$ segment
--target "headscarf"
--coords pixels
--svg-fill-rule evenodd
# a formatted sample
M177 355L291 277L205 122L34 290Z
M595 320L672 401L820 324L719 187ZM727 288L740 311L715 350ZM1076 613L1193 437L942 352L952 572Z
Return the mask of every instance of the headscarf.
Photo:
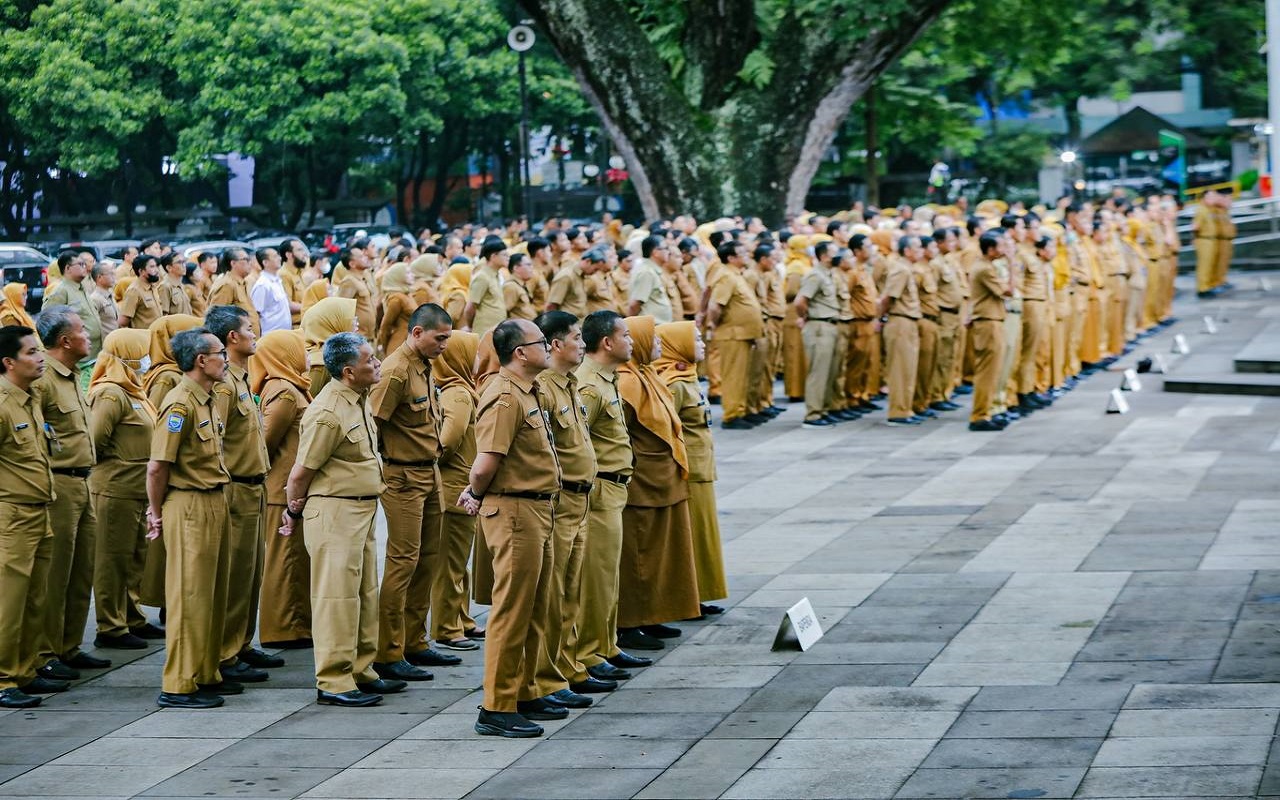
M484 334L479 340L473 368L474 379L477 391L481 392L490 378L498 372L501 365L493 343L493 330L491 329Z
M316 279L309 284L303 292L302 303L302 310L304 314L318 303L329 297L330 284L328 280L322 277Z
M693 321L681 321L658 325L656 330L662 349L661 357L653 362L653 367L661 380L668 386L680 381L688 380L697 381L697 371L695 354L696 340L696 327Z
M420 281L433 282L439 277L440 269L439 255L429 252L418 257L409 263L409 271L414 282Z
M127 395L139 401L154 422L156 410L149 401L138 372L126 362L139 362L149 354L151 339L150 331L139 329L123 328L111 332L104 339L90 379L88 394L90 400L103 391L106 385L113 384L122 388Z
M459 263L450 266L439 288L439 294L441 298L446 300L455 292L468 293L472 274L472 265Z
M811 269L812 263L806 251L809 245L809 237L801 234L794 234L787 240L787 250L785 268L787 274L805 274Z
M880 229L871 233L869 238L873 244L882 255L890 255L893 251L893 234L892 230Z
M301 319L301 329L304 336L310 366L323 366L322 349L325 341L337 333L351 332L355 326L357 301L353 298L327 297L318 302L304 313ZM376 333L371 331L360 331L361 334L367 337Z
M118 279L113 289L113 295L114 299L117 303L121 303L125 294L130 286L137 280L136 275L131 274Z
M480 338L472 332L455 331L447 341L444 351L432 363L433 378L437 388L441 391L451 386L460 385L464 387L476 398L477 394L476 382L473 373Z
M688 475L688 460L677 411L672 397L667 387L658 376L651 364L656 322L651 315L625 318L633 343L631 360L617 368L619 393L624 401L632 407L640 424L667 443L684 477Z
M167 372L181 372L176 363L171 346L172 337L180 332L200 327L204 323L201 318L184 314L175 314L162 317L153 322L149 327L150 335L149 353L151 361L151 367L144 378L143 384L148 394L160 375Z
M305 340L298 330L276 330L268 333L258 340L256 351L249 362L249 381L252 394L260 396L267 381L274 378L284 380L293 385L309 397L311 381L308 372L308 357Z
M381 287L384 294L397 293L407 293L410 289L410 274L407 266L402 263L397 263L389 268L383 275Z
M3 291L4 300L0 300L0 312L7 311L14 317L16 324L28 327L34 330L36 326L34 320L26 310L23 301L23 295L27 290L27 284L19 282L4 284Z

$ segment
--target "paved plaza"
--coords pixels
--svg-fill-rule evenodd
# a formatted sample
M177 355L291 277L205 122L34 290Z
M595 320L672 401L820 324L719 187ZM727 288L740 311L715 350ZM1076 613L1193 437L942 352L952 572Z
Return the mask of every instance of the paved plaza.
M1119 374L1095 375L1052 408L997 434L969 433L964 411L916 429L887 428L882 414L830 429L805 430L797 406L763 429L717 432L719 499L733 607L711 622L686 624L677 645L594 708L548 727L542 740L502 740L473 734L482 668L478 654L370 710L316 707L309 650L285 652L290 665L215 711L158 710L162 652L110 653L118 665L31 711L0 711L0 797L155 798L1067 798L1280 796L1280 745L1274 745L1280 699L1280 398L1163 393L1159 376L1147 376L1127 415L1103 413ZM1280 320L1280 296L1260 293L1256 277L1242 276L1232 298L1207 304L1180 300L1181 324L1143 343L1131 357L1168 352L1173 333L1184 333L1193 348L1224 348L1257 322ZM807 652L770 650L783 611L804 596L817 611L826 636ZM1213 341L1199 330L1206 306L1225 320Z

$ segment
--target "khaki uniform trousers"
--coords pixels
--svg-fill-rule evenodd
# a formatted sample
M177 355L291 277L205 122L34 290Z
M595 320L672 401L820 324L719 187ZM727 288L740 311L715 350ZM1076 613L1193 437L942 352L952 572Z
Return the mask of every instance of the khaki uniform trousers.
M587 529L582 575L581 606L578 621L577 661L586 667L595 666L620 652L617 645L618 600L623 529L622 514L628 497L627 486L597 478L590 493ZM587 678L585 671L573 676L563 676L571 682L579 682Z
M234 482L229 484L230 544L230 558L227 608L224 622L225 630L222 645L222 666L227 667L235 664L241 651L250 646L257 627L257 615L263 575L264 549L263 527L265 508L265 488L261 485L249 485Z
M538 650L535 678L537 696L542 697L566 687L568 679L585 671L585 667L576 659L577 643L576 623L581 605L582 570L587 533L588 495L562 489L555 504L552 536L553 556L546 621L545 646Z
M962 327L959 313L942 311L939 318L940 322L937 326L937 339L933 371L928 383L929 389L925 405L947 401L951 391L951 379L954 369L954 364L957 347L957 338Z
M769 376L768 367L771 356L769 352L769 342L767 337L763 336L754 340L749 356L749 384L747 406L748 414L757 413L772 405L772 382Z
M1089 294L1080 357L1083 362L1096 363L1106 356L1106 341L1108 298L1105 289L1095 289Z
M720 342L714 339L706 342L705 372L708 382L708 396L713 397L720 397L722 390L722 370L720 348Z
M1160 259L1149 259L1147 263L1147 281L1146 290L1143 295L1142 311L1138 328L1144 330L1151 327L1161 319L1160 306L1164 291L1163 283L1165 278Z
M1016 384L1012 382L1018 363L1020 352L1022 329L1022 312L1007 309L1004 324L1004 345L996 387L992 402L992 414L1001 413L1007 410L1009 406L1017 404L1016 393ZM1010 394L1016 395L1010 400Z
M1068 351L1073 313L1073 299L1069 285L1058 291L1055 296L1055 316L1051 341L1051 385L1056 388L1062 387L1066 379L1071 358Z
M1215 287L1218 267L1220 239L1197 236L1194 240L1194 248L1196 256L1196 283L1198 292L1205 292Z
M805 347L802 330L796 326L796 316L793 308L789 307L787 315L782 324L782 368L785 394L788 398L804 396L808 370Z
M432 583L440 544L443 511L435 467L409 467L387 463L384 468L385 491L381 499L387 523L387 538L379 607L379 638L377 659L380 664L402 661L405 653L424 649Z
M43 615L44 637L41 643L39 657L42 664L56 658L70 658L79 651L89 614L94 575L95 545L97 523L92 508L87 479L54 473L53 484L56 498L48 507L53 543Z
M1128 289L1129 295L1126 309L1124 327L1124 336L1126 342L1134 340L1139 332L1146 329L1149 325L1145 317L1145 308L1147 289L1147 285L1140 281L1131 280Z
M295 520L292 536L280 536L276 532L282 521L285 505L268 504L265 511L264 526L265 547L259 623L261 641L269 643L311 638L310 561L305 547L304 524L303 520Z
M851 403L855 405L870 400L878 391L878 375L873 376L873 361L878 364L880 346L874 320L858 320L851 323L849 345L846 355L845 380L845 392Z
M916 375L912 403L913 411L923 411L929 406L932 378L936 362L939 336L938 323L931 319L922 317L918 322L919 332L919 340Z
M765 319L765 338L767 342L766 377L769 383L767 392L767 396L771 404L773 397L773 383L777 376L783 373L784 368L783 349L782 341L783 337L782 326L784 321L776 319Z
M139 605L139 587L146 555L146 500L111 497L101 494L93 494L92 499L97 525L93 592L98 634L120 636L148 622Z
M1067 375L1074 376L1079 374L1082 368L1084 359L1083 353L1085 328L1090 296L1093 292L1092 285L1076 283L1072 285L1072 312L1070 316L1070 326L1067 347Z
M197 690L197 684L216 684L221 682L220 663L225 626L230 558L230 521L228 509L229 490L222 488L210 491L169 490L162 507L163 537L166 541L165 605L168 612L166 630L166 656L163 674L163 692L188 694Z
M553 557L552 535L554 514L552 501L542 501L490 493L484 498L480 511L480 531L492 556L494 573L493 600L486 629L485 664L483 681L484 709L496 712L516 712L518 700L531 700L539 697L535 678L540 651L546 648L547 620L552 585Z
M803 337L805 357L808 367L808 372L805 383L806 420L820 419L829 409L827 403L834 367L838 336L835 323L810 319L801 331Z
M1021 394L1029 394L1037 391L1037 368L1040 363L1040 352L1049 332L1047 315L1049 310L1047 301L1037 300L1024 300L1023 305L1021 340L1019 346L1018 376L1016 383L1016 393Z
M477 520L459 509L459 514L448 510L442 514L440 547L431 589L431 637L439 641L447 641L464 638L466 631L477 627L469 612L469 604L471 589L467 563L476 539ZM447 488L442 498L447 503L450 494L457 495Z
M315 496L309 498L304 511L304 538L311 565L312 630L317 690L338 693L354 690L357 683L373 682L379 676L371 669L378 644L378 587L376 562L375 525L377 501Z
M1046 301L1044 305L1044 332L1040 340L1040 344L1035 354L1035 391L1044 392L1053 386L1053 341L1057 324L1057 310L1054 302Z
M1106 313L1106 348L1109 353L1118 354L1122 353L1126 342L1125 327L1128 316L1129 287L1127 275L1114 275L1107 278L1108 303Z
M919 348L919 327L917 320L899 315L890 315L882 331L885 348L885 355L890 408L888 418L912 417Z
M1234 245L1234 239L1224 237L1217 241L1217 253L1213 278L1215 287L1226 283L1231 262L1233 257Z
M35 678L40 645L44 635L42 609L47 588L53 541L47 505L0 502L0 690L24 686Z
M836 326L836 346L833 354L831 371L826 403L827 408L834 410L843 410L848 408L849 404L848 397L845 391L845 384L848 354L850 343L850 334L851 322L838 322Z
M1005 348L1005 329L1003 321L982 319L973 321L969 331L969 338L973 345L974 365L973 390L973 402L970 421L976 422L990 419L994 396L996 391L1000 368Z
M753 340L716 340L717 351L720 356L720 394L724 421L729 421L743 417L748 413L749 390L752 377L751 367L752 361Z
M957 332L953 357L950 385L948 391L948 395L961 385L965 370L966 356L971 363L971 349L969 345L969 331L962 322ZM961 320L965 319L962 314Z

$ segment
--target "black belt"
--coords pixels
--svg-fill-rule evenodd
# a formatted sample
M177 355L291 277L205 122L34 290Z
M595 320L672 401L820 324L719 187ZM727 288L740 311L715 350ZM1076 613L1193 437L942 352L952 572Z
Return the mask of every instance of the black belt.
M173 491L184 491L206 493L216 492L224 490L227 484L223 483L210 488L174 488Z
M923 319L928 320L936 324L940 324L940 316L938 315L923 314L922 317Z
M555 493L543 493L528 491L516 491L514 492L494 492L494 494L503 496L534 500L539 501L549 501L555 498Z
M944 308L940 307L940 312L944 313L948 313L957 314L960 312L960 308Z
M593 483L588 482L562 481L561 485L563 490L579 494L589 494Z
M422 461L407 461L384 457L383 460L387 463L399 466L424 468L429 467L434 467L437 463L437 459L433 459Z
M993 318L975 318L971 321L975 322L980 321L1003 322L1003 319Z
M255 486L262 485L265 481L265 475L260 475L256 476L231 476L231 481L240 484Z
M342 499L365 502L379 499L379 495L349 496L321 495L314 495L317 497L323 497L333 499Z
M842 318L838 320L838 324L851 324L856 320L853 318Z
M913 317L909 315L897 312L889 312L888 316L896 316L909 319L914 321L918 321L918 317Z
M623 475L619 473L609 472L598 472L596 476L599 479L615 483L624 486L628 485L631 480L631 476Z
M1021 315L1023 313L1021 309L1006 308L1006 313L1009 314Z
M79 478L88 478L91 472L91 468L86 467L84 468L54 468L50 471L54 474L68 476Z
M1046 298L1023 298L1024 303L1027 302L1046 302Z
M785 318L784 316L766 315L766 318L772 320L784 320Z
M835 321L834 318L809 318L805 321L810 322L826 322L831 323Z

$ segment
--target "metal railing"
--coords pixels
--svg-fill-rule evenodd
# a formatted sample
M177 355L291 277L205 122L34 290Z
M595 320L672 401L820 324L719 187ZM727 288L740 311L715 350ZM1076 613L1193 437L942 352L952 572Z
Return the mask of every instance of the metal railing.
M1273 196L1234 201L1231 206L1231 220L1237 227L1260 222L1268 222L1268 231L1244 236L1238 236L1233 240L1236 246L1280 240L1280 197ZM1191 226L1189 220L1194 216L1195 206L1189 203L1178 215L1179 219L1185 218L1189 221L1176 227L1179 237L1188 242L1179 248L1179 252L1191 252L1194 248L1191 241ZM1216 188L1211 186L1204 189Z
M1201 196L1209 191L1228 189L1232 190L1233 194L1238 197L1242 189L1241 181L1237 180L1232 180L1213 184L1193 187L1187 189L1183 192L1187 205L1198 201Z

